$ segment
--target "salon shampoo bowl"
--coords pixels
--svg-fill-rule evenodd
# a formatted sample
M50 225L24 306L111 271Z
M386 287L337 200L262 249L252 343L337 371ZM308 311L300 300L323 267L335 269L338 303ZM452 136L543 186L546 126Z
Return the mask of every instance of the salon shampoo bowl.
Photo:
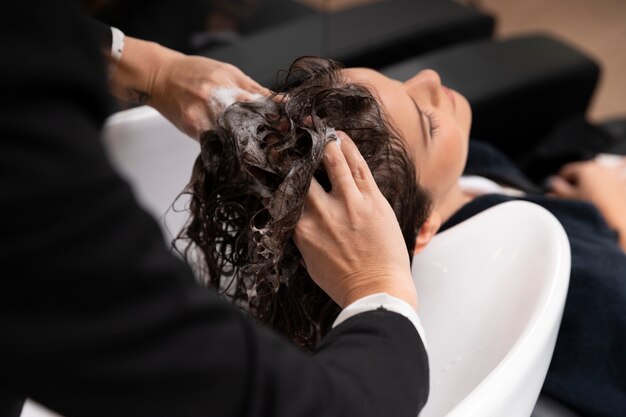
M430 397L420 417L527 417L531 415L545 378L554 349L568 290L570 270L570 247L566 234L556 218L540 206L528 202L514 201L495 206L437 235L424 251L414 257L412 271L420 299L420 315L427 338L431 381Z
M413 262L413 271L420 297L420 314L427 336L431 378L431 394L421 417L503 417L529 416L544 380L553 350L567 291L569 275L569 245L564 232L557 220L541 207L526 202L511 202L494 207L436 236L433 241ZM130 183L140 204L160 222L167 243L180 229L186 219L186 214L171 209L172 204L188 181L193 163L199 151L198 144L182 134L150 107L139 107L112 115L104 127L103 141L114 165ZM22 417L56 417L30 400L25 405ZM182 196L174 206L182 209L188 201Z

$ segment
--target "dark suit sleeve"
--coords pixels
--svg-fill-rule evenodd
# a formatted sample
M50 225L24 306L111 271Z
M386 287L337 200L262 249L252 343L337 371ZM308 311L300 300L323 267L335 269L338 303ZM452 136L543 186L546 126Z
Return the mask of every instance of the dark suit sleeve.
M98 42L102 51L110 52L112 44L112 38L111 27L95 19L91 18L92 19L87 19L87 27L91 34Z
M75 1L7 0L0 18L0 46L5 65L1 66L0 160L0 397L26 395L66 416L273 416L414 416L425 401L428 388L427 360L423 345L409 320L392 312L376 311L355 316L332 331L314 354L303 353L275 334L254 324L212 292L197 286L189 269L166 248L157 223L138 206L128 185L113 171L99 138L99 130L109 110L104 68L96 37Z

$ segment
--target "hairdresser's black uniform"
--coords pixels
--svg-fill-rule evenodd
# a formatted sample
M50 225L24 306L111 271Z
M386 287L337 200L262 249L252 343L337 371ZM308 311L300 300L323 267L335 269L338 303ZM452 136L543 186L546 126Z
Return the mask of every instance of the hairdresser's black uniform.
M82 15L77 0L35 1L5 0L0 17L1 76L0 157L0 416L14 416L22 398L30 397L66 416L178 416L415 416L427 396L427 364L424 349L410 320L385 310L365 313L346 321L330 333L313 356L301 352L271 332L258 327L215 294L196 285L188 268L171 255L163 243L158 224L137 205L128 185L113 171L99 140L100 129L109 109L104 67L91 24Z

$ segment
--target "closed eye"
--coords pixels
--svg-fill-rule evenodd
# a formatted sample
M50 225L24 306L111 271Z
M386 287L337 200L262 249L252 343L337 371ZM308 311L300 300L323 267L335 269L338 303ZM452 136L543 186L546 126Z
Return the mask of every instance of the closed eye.
M439 122L438 122L436 117L433 112L425 111L421 112L425 115L429 122L430 130L430 137L434 137L440 126Z
M418 114L418 118L422 127L422 133L425 144L427 144L429 137L432 138L432 127L431 120L420 108L417 103L410 94L409 97L413 103ZM430 126L429 126L428 130L429 134L427 132L426 124L424 123L424 119L428 120Z

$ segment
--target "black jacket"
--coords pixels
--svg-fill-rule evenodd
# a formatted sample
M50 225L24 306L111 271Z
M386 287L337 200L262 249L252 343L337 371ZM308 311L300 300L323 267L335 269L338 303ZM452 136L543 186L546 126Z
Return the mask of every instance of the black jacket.
M295 349L288 341L257 325L212 292L197 285L189 269L166 249L157 222L138 206L130 188L111 167L99 137L102 124L110 109L104 66L92 21L84 17L77 0L6 0L0 17L0 95L0 383L0 416L17 415L22 398L29 397L66 416L204 416L415 416L426 400L428 389L427 360L423 345L409 320L393 312L375 311L355 316L333 330L312 355Z

